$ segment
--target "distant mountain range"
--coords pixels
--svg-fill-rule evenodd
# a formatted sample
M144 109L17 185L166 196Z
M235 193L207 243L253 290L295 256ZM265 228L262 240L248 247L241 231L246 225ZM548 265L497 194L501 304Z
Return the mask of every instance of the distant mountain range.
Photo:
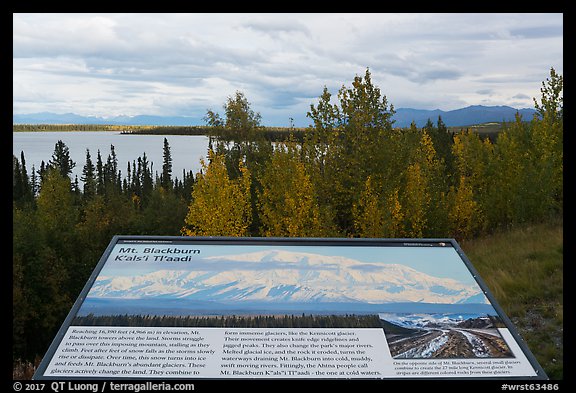
M523 120L527 121L531 120L536 111L530 108L521 109L517 109L507 106L489 106L475 105L459 109L449 111L435 110L423 110L407 108L398 108L393 118L397 127L408 127L413 120L417 127L423 127L429 118L435 126L436 125L439 115L446 126L467 126L477 124L492 122L514 121L517 112L521 115Z
M148 115L104 117L88 116L83 116L72 113L59 114L48 112L40 112L42 113L22 114L13 114L13 124L64 124L119 125L141 125L164 126L184 126L205 125L201 120L193 117L179 116L156 116Z
M453 279L434 277L404 265L361 262L356 260L342 257L274 250L219 257L207 257L197 261L187 269L184 263L174 268L164 262L158 265L158 270L133 276L98 276L87 297L98 298L141 299L148 298L181 299L220 302L244 302L248 301L280 303L293 302L316 303L334 302L353 303L421 302L432 303L487 303L479 287L467 285Z
M394 117L396 127L409 127L413 120L417 127L423 127L429 118L435 126L439 115L446 126L465 126L490 122L514 121L517 112L521 114L524 120L531 120L536 110L530 108L518 109L507 106L489 106L475 105L449 111L438 110L427 110L407 108L397 108ZM13 114L13 124L95 124L118 125L141 125L164 126L192 126L205 124L202 120L194 117L178 116L159 116L147 115L107 117L83 116L72 113L60 114L45 112L28 114Z

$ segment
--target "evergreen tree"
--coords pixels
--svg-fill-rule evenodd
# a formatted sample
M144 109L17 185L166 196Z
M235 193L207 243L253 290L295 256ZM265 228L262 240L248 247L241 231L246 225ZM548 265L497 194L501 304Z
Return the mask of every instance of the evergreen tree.
M32 186L27 172L26 165L25 156L23 151L21 151L20 159L21 165L21 170L23 198L24 202L29 202L33 201L34 196L32 190Z
M105 195L105 190L104 171L104 167L101 155L99 148L97 152L96 175L96 191L98 195Z
M116 179L118 171L118 163L117 156L115 150L115 148L112 144L110 147L110 153L108 157L107 163L109 168L110 178L111 182L114 183Z
M103 182L105 196L114 192L121 193L121 174L118 168L118 162L117 157L114 146L112 144L110 148L111 149L106 161L106 162L103 166Z
M167 190L172 190L172 159L171 155L170 148L167 138L164 138L163 153L163 159L162 174L160 179L161 183L161 186Z
M140 165L139 173L141 173L141 178L140 182L142 191L142 198L144 202L152 192L154 183L152 175L153 172L152 165L148 160L146 153L144 151L141 161L139 161Z
M180 230L187 214L188 210L188 203L181 197L163 187L155 187L149 196L138 218L140 222L138 230L143 233L152 235L175 236L180 235Z
M24 183L23 185L24 180L22 174L22 167L17 157L13 154L13 188L12 186L13 194L13 201L15 202L19 201L23 198L24 194Z
M70 158L69 147L61 140L57 140L59 141L55 144L55 148L51 159L48 163L48 165L57 169L64 176L69 176L75 166L75 162Z
M83 194L85 199L89 199L93 198L96 194L96 185L95 168L92 162L90 154L89 149L86 149L86 160L84 165L81 179L83 182Z
M39 222L40 227L48 240L47 243L55 248L68 249L73 235L73 229L76 221L77 213L73 203L73 197L70 177L62 175L61 171L55 167L50 167L47 171L43 180L42 187L37 199L37 206Z
M78 177L79 176L75 175L74 180L74 181L71 186L72 188L71 190L74 198L75 204L78 204L80 202L81 196L82 192L81 194L80 187Z
M41 208L40 213L34 210L13 208L13 319L12 323L13 329L12 350L14 358L33 359L43 353L56 333L72 304L69 290L68 269L66 265L66 258L60 256L61 243L50 243L44 238L47 234L45 228L38 222L43 220L43 215L53 213ZM70 194L70 180L62 187L58 187L63 193ZM51 190L52 186L46 183L44 190ZM50 191L45 191L43 198L47 198ZM64 210L70 206L63 205Z
M133 161L132 166L132 182L131 184L132 198L136 198L140 199L142 195L141 178L142 174L141 173L141 159L142 158L138 157L137 162L138 163L136 166L136 161Z
M39 187L38 184L38 177L37 172L34 165L32 167L30 179L31 195L34 199L37 195Z
M187 172L183 168L182 180L179 184L178 193L181 197L188 201L189 201L193 187L194 183L194 175L191 170Z

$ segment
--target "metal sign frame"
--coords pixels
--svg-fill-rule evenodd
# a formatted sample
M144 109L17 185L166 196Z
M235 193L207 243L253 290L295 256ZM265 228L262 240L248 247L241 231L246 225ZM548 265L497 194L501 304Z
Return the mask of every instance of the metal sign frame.
M121 244L151 244L162 245L173 244L223 246L233 245L238 246L323 246L336 247L340 246L361 247L435 247L442 244L451 246L456 252L519 347L535 372L536 376L505 376L499 377L493 376L477 379L495 379L524 380L528 379L543 380L549 379L546 374L519 334L482 279L455 239L449 238L427 238L423 239L401 238L392 239L338 238L277 238L269 237L265 238L253 237L240 238L236 237L196 237L115 235L111 240L54 338L44 357L35 373L34 378L39 380L48 379L87 379L80 376L56 377L44 376L45 371L60 345L67 331L78 312L116 245ZM440 377L430 376L423 379L472 379L469 377ZM383 379L397 379L388 377ZM119 376L114 378L124 379Z

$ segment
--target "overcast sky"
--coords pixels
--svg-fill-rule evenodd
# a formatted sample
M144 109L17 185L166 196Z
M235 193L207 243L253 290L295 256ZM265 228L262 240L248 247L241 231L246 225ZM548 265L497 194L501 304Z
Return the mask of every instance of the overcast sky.
M506 105L516 108L534 108L532 97L540 98L540 87L552 68L563 75L563 15L547 13L413 14L340 14L334 13L210 14L13 14L13 114L49 112L99 116L134 115L191 116L201 120L209 108L222 114L224 102L238 90L245 94L253 110L260 113L264 125L289 126L292 117L297 127L310 125L306 113L326 86L335 97L341 85L350 87L355 75L363 76L369 67L373 82L396 108L453 110L470 105Z

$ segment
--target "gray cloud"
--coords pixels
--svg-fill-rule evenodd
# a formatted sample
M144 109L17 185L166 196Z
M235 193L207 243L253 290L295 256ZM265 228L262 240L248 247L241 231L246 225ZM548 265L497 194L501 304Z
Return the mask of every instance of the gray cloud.
M309 38L311 34L308 28L304 25L298 22L292 21L283 21L257 20L243 23L242 22L241 27L268 35L275 39L276 39L293 34L301 34ZM289 38L293 38L291 35Z
M437 68L435 69L425 70L417 74L416 80L422 83L439 80L454 80L458 79L462 76L462 72L456 70L444 68Z
M529 99L533 98L527 95L528 94L518 93L520 94L516 94L511 98L520 99Z
M495 92L494 91L493 89L479 89L481 90L477 90L476 93L482 95L491 95Z
M545 38L557 38L555 37L563 38L563 27L560 25L547 25L545 26L534 26L511 29L510 32L512 35L521 38L536 39Z
M293 117L306 126L305 114L326 85L334 96L342 85L350 86L355 75L362 75L369 66L374 82L397 108L419 103L422 109L450 109L479 103L478 96L485 98L484 104L512 102L530 104L528 97L536 96L551 67L562 74L562 14L186 14L13 14L13 111L57 111L58 107L81 114L101 115L122 114L204 113L208 107L219 111L227 97L239 90L243 92L267 125Z

